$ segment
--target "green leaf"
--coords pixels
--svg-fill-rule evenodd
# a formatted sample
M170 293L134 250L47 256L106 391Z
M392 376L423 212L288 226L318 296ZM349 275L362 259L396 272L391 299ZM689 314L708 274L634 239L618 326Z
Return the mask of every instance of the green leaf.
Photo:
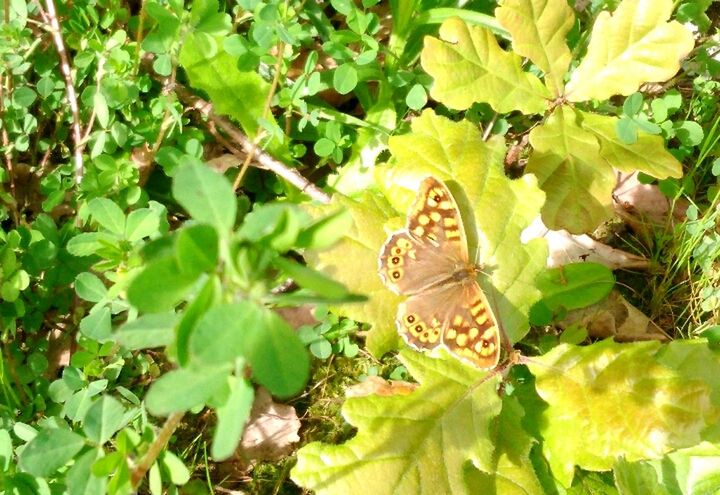
M674 124L673 127L675 130L676 135L683 145L688 146L697 146L702 142L704 135L703 129L697 122L689 121L682 121L684 122Z
M543 301L553 312L563 307L567 310L573 310L589 306L602 300L609 294L615 283L612 271L604 265L596 263L586 262L582 263L574 263L541 272L537 280L537 285L543 295Z
M104 395L91 406L85 416L83 426L85 433L89 439L102 446L107 441L125 424L125 409L117 400L110 396Z
M544 124L536 127L530 133L529 139L534 149L528 161L526 171L536 175L541 188L547 193L547 199L542 211L542 218L545 225L554 230L564 229L576 234L591 231L611 215L611 196L616 180L612 169L606 162L597 160L601 150L596 137L579 126L575 111L567 106L561 106L553 112Z
M117 204L111 200L106 198L95 198L88 203L88 209L91 216L100 226L114 234L123 236L125 228L125 216L123 212Z
M464 480L464 469L468 462L481 469L493 471L493 442L490 435L491 424L500 412L501 405L496 389L499 376L489 376L454 359L433 359L416 352L402 351L399 358L422 385L411 394L383 397L375 395L348 399L342 407L344 419L359 430L355 437L341 445L332 445L313 442L298 450L298 461L291 473L292 479L301 486L320 495L331 494L416 495L444 493L461 495L469 493Z
M88 451L75 460L74 465L67 471L66 480L69 495L94 495L106 492L107 478L95 476L92 472L92 465L99 459L103 457L103 452L101 448L95 448Z
M130 303L143 312L157 313L171 310L180 301L197 279L197 275L183 273L179 268L174 258L160 258L149 263L131 282L127 292L127 296Z
M246 215L242 225L238 231L238 235L243 239L253 242L260 242L268 244L274 249L281 252L285 252L295 245L301 228L307 221L306 214L293 205L285 203L268 203L255 206L251 212Z
M336 148L336 144L332 140L322 137L316 141L313 146L313 150L318 156L323 157L327 157L331 155Z
M173 342L175 334L174 329L177 322L177 316L173 313L161 313L157 314L147 314L140 317L133 321L123 324L114 335L117 342L127 349L134 350L165 346Z
M427 94L424 87L420 84L415 84L408 92L405 99L406 104L410 109L415 110L420 110L426 105L427 101Z
M110 338L112 330L110 309L106 306L102 307L96 306L89 313L89 314L82 319L79 326L80 330L83 335L99 342L104 342Z
M12 91L12 101L15 106L26 109L30 107L33 104L37 97L37 95L33 89L27 86L21 86Z
M190 477L190 472L183 462L174 454L170 451L166 449L161 456L160 459L168 474L172 483L176 485L182 485L188 482Z
M75 290L79 297L87 301L96 303L102 301L107 295L107 289L101 280L94 274L86 272L78 274L75 280Z
M613 14L603 10L597 17L593 27L587 53L567 84L565 93L570 101L577 102L593 99L604 100L614 95L631 95L645 82L662 82L672 78L680 68L680 62L694 47L693 34L677 21L668 22L673 9L673 0L656 0L648 4L640 0L623 0Z
M219 50L212 57L207 57L203 52L196 37L189 36L182 45L179 59L193 87L207 93L215 111L218 115L227 115L239 122L248 137L252 140L258 135L258 119L265 117L276 123L272 115L264 116L262 111L271 86L255 70L241 71L237 67L238 57ZM278 158L289 158L286 144L274 139L268 144L268 150Z
M658 475L653 466L646 462L639 462L631 463L620 457L615 463L613 467L613 472L616 486L620 495L638 495L646 493L651 493L659 495L670 495L670 492L659 483Z
M720 360L702 341L677 341L665 346L657 342L619 344L608 340L584 347L560 345L544 356L532 359L528 365L536 380L537 391L548 407L542 411L538 426L544 440L543 450L555 477L566 487L572 482L575 464L586 470L598 471L611 469L617 457L623 455L628 462L657 458L674 449L695 445L702 440L703 431L716 424L720 416Z
M177 263L181 271L189 276L198 276L202 273L211 271L215 269L218 261L219 245L218 235L216 229L209 225L194 225L180 229L175 244Z
M13 449L12 440L9 431L6 429L0 429L0 468L3 472L7 472L11 462L13 459Z
M505 495L529 495L533 494L542 495L546 493L541 486L530 458L530 450L533 445L534 441L523 428L521 423L524 415L523 409L516 397L508 396L503 399L502 409L497 422L497 427L491 430L491 437L495 446L495 452L492 469L488 472L478 471L474 477L470 479L471 493L493 493Z
M505 113L518 110L526 114L541 113L546 110L551 94L537 77L522 70L521 57L511 52L506 52L500 48L492 32L482 27L468 25L458 18L450 18L441 25L439 33L440 39L426 36L421 56L422 68L435 79L430 94L436 100L454 109L465 110L476 102L487 102L496 112Z
M160 225L158 213L147 208L143 208L129 213L127 217L124 238L131 242L135 242L158 232Z
M368 302L357 304L345 304L332 306L336 312L356 321L362 321L372 324L367 341L368 348L375 356L380 356L389 350L397 348L400 343L400 338L395 329L394 317L401 299L387 290L384 286L379 276L375 276L380 248L387 238L382 225L395 213L384 198L372 192L367 192L354 199L337 194L333 195L332 202L325 209L319 208L319 216L323 213L334 211L341 207L349 213L353 225L346 234L330 249L305 252L305 258L309 266L321 271L344 285L351 292L363 294L369 298Z
M179 168L173 180L173 196L190 214L197 222L207 223L216 227L222 236L227 235L235 223L237 208L237 202L230 183L221 175L207 167L193 164L187 164Z
M643 132L638 133L637 140L634 144L627 144L616 137L615 130L618 119L614 117L588 113L579 112L582 128L594 134L600 145L600 156L611 166L629 174L637 170L657 178L662 179L669 177L680 178L682 174L682 164L670 153L665 148L663 137L650 135Z
M189 339L198 321L213 304L217 302L222 292L218 275L210 276L207 281L190 303L186 307L177 328L176 345L177 358L180 365L184 366L188 364L189 356Z
M151 385L145 398L146 405L150 413L159 416L166 416L173 412L186 411L203 404L219 389L224 385L231 367L223 363L214 365L210 364L172 370L161 377Z
M19 467L24 471L38 477L48 477L68 462L80 451L85 444L85 438L67 429L54 428L41 430L24 448L19 457Z
M341 299L348 295L348 291L342 284L327 277L321 273L291 260L287 258L279 257L273 260L273 264L285 272L288 277L293 279L297 284L304 288L311 290L317 294L330 299Z
M357 71L353 65L346 63L337 67L333 75L333 87L341 94L346 94L351 92L356 86L358 82L358 76Z
M566 42L567 34L574 25L574 13L566 0L508 0L495 10L495 15L500 24L508 30L512 37L512 47L517 54L528 58L545 73L546 83L556 97L563 93L564 85L563 78L569 66L572 57Z
M297 238L297 247L313 249L324 249L330 247L341 239L348 231L351 228L353 219L350 213L346 209L341 209L317 220L300 232Z
M117 239L108 234L91 232L92 233L81 233L73 237L68 241L67 248L68 252L74 256L82 257L89 256L94 254L108 245L117 244Z
M189 347L192 360L208 364L219 363L230 363L239 357L244 357L252 369L253 377L257 382L264 386L274 395L281 397L288 397L300 391L306 382L309 374L309 358L304 346L295 333L280 316L250 301L241 301L236 303L217 306L209 310L199 321L190 338Z
M218 461L226 459L235 452L242 436L243 431L252 407L254 396L254 389L245 379L230 375L229 380L230 393L225 403L216 409L217 417L217 424L214 432L211 453L214 460Z

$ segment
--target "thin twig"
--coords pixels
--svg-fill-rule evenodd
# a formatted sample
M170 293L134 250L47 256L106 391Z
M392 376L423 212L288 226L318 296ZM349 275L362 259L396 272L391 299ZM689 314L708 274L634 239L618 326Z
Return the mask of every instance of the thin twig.
M165 447L170 438L180 423L184 415L184 412L177 412L170 415L166 420L154 441L150 446L145 454L133 471L131 477L132 488L137 489L140 483L154 463L159 455Z
M60 68L65 80L66 86L66 92L73 119L72 130L74 147L75 180L78 185L81 181L84 173L84 169L82 153L82 137L77 98L72 78L69 61L62 37L53 0L45 0L47 15L53 40L60 59Z
M268 114L270 110L272 99L277 89L281 70L284 49L285 45L283 41L279 41L277 47L277 55L272 83L265 101L262 115L263 119L267 119ZM258 150L257 146L264 134L260 129L254 141L255 147L248 152L245 160L233 184L233 190L236 191L242 181L248 167L254 158L255 150Z
M185 105L194 109L210 120L240 146L246 154L253 153L255 162L258 167L272 172L281 177L315 200L326 204L330 202L330 196L305 178L298 171L287 166L263 150L227 119L214 113L212 104L196 96L180 84L176 84L175 90L181 102Z
M3 157L4 155L5 166L7 170L12 200L5 203L11 213L14 222L18 225L19 219L19 213L17 209L17 199L14 166L9 137L7 130L7 125L2 125L2 130L0 131L1 139L1 143L4 150ZM5 97L4 90L7 85L9 91L11 78L8 76L0 82L0 123L4 119L5 111L4 105Z

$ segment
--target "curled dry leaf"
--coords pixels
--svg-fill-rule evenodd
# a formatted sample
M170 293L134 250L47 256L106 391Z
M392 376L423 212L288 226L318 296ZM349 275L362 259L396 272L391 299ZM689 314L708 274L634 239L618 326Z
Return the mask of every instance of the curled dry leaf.
M618 172L618 181L613 194L614 206L619 215L636 231L647 230L648 225L664 225L667 221L667 217L670 212L671 202L660 190L656 184L643 184L639 181L637 172L630 174ZM672 210L673 221L683 221L688 207L687 201L679 199Z
M282 307L274 308L274 311L280 315L292 328L297 330L300 326L307 325L313 326L318 324L319 322L315 317L313 313L315 307L311 305L302 305L304 306Z
M613 248L597 241L586 235L574 235L564 230L555 231L547 228L539 216L531 225L523 231L521 238L524 243L536 238L546 238L549 250L547 261L549 267L561 266L569 263L590 261L600 263L613 270L621 268L632 269L647 269L650 263L646 258Z
M225 153L211 159L207 162L210 167L216 170L221 173L225 173L229 169L237 167L241 165L242 163L241 159L231 153Z
M418 387L418 383L396 380L385 380L384 378L376 376L368 376L365 380L347 388L345 392L346 397L365 397L371 395L387 396L400 395L408 395Z
M582 309L571 311L559 324L563 329L573 325L578 325L586 328L590 336L596 338L603 338L612 337L619 342L654 340L667 341L668 337L660 328L645 315L626 300L617 290L613 290L607 298L596 304Z
M256 461L264 461L277 460L289 454L292 450L292 445L299 441L298 432L301 426L295 410L292 406L276 403L264 388L257 388L255 398L250 417L244 432L238 452L240 458L250 465Z

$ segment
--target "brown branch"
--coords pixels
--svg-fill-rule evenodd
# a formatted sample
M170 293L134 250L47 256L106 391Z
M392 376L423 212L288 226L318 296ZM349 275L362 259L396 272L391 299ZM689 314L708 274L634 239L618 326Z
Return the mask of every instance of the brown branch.
M170 438L180 423L184 415L184 412L177 412L170 415L166 420L157 436L139 463L134 469L131 475L131 482L133 489L137 490L140 483L154 463L159 455L165 447Z
M0 133L1 144L4 149L3 158L4 156L5 166L7 170L12 200L6 203L16 225L19 223L19 213L17 207L17 196L14 166L9 137L7 130L7 125L1 125L2 129ZM4 92L7 82L7 87L10 92L11 77L9 76L4 78L0 83L0 122L4 120L5 110L3 103L6 97ZM9 99L9 94L7 97Z
M277 89L279 81L283 58L283 54L285 45L283 41L279 41L277 48L277 55L274 70L274 76L264 104L262 115L263 119L267 119L270 110L272 99ZM235 192L240 185L248 167L254 158L255 150L258 150L256 145L255 148L247 153L247 156L233 184L233 189ZM253 144L257 145L262 137L264 133L260 129Z
M330 196L305 178L298 171L287 166L263 150L227 119L218 115L213 111L212 104L195 95L178 83L175 88L176 93L183 104L196 110L210 120L240 146L246 154L253 153L256 167L270 171L284 179L315 200L326 204L330 202Z
M78 185L81 181L84 173L84 169L82 153L82 137L78 106L77 97L72 78L68 56L63 41L54 3L53 0L45 0L47 14L47 18L54 43L60 59L60 68L65 80L66 86L66 93L73 119L72 130L74 145L74 150L75 178Z

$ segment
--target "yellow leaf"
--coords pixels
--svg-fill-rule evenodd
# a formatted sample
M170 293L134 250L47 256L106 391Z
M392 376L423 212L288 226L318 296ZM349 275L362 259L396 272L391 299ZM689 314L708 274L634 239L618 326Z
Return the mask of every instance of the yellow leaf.
M576 112L568 106L560 106L548 119L545 124L537 127L531 131L529 138L534 150L528 161L527 171L536 175L541 187L547 194L547 199L542 211L542 218L546 226L555 230L564 229L576 234L591 231L610 216L611 208L611 196L615 181L612 169L600 155L600 147L595 136L578 125Z
M593 28L586 56L573 74L565 89L568 100L577 102L593 99L606 99L616 94L627 95L632 94L645 82L661 82L670 79L680 69L680 61L692 50L694 43L692 34L677 21L667 22L673 9L673 0L624 0L612 15L608 12L599 13Z
M593 133L600 142L600 155L613 167L627 173L631 173L637 170L660 179L671 177L678 178L682 176L682 164L671 154L665 148L663 138L640 131L636 143L632 144L627 144L620 141L615 130L618 117L608 116L579 112L583 128Z
M409 206L416 196L418 186L422 179L429 175L448 181L462 214L471 254L480 246L476 260L485 265L495 290L488 297L502 323L503 329L512 342L518 342L528 331L527 313L540 295L533 281L544 268L548 250L544 242L523 244L520 240L521 233L537 216L545 198L534 177L528 174L517 180L506 178L502 164L505 153L504 141L499 137L485 142L476 126L468 121L454 122L427 109L420 117L413 120L411 133L390 138L389 147L394 159L392 167L378 169L378 182L385 195L398 212L407 212Z
M565 41L566 37L574 22L574 14L566 0L506 0L495 12L497 20L511 33L513 49L516 53L529 59L545 73L546 84L555 96L562 95L564 86L563 77L567 70L571 59L571 53Z
M428 36L424 41L424 47L421 54L421 63L424 70L434 78L434 84L430 92L431 97L454 109L463 110L469 108L474 102L488 102L496 112L505 113L518 110L526 114L543 113L547 107L547 101L551 96L548 90L537 77L522 70L521 58L516 54L502 50L491 31L483 28L468 25L458 18L450 18L441 25L439 33L440 39Z

